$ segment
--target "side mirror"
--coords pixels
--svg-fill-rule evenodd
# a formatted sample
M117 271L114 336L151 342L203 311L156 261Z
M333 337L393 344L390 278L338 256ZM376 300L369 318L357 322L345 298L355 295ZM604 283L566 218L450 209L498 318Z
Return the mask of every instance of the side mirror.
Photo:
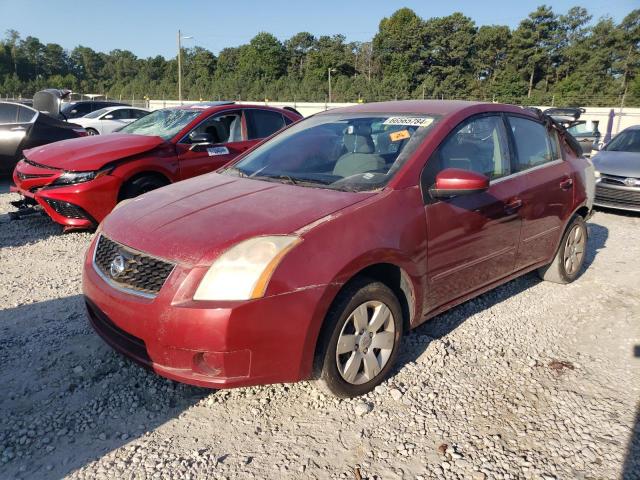
M115 117L111 114L108 114L104 116L103 119L108 120L110 120L114 118Z
M189 136L191 143L190 150L195 150L199 148L210 146L213 144L213 140L212 136L208 133L200 133L192 132Z
M486 191L489 187L490 180L487 176L472 171L454 168L449 168L443 170L437 174L435 184L429 191L433 198L449 198L455 196L471 194Z

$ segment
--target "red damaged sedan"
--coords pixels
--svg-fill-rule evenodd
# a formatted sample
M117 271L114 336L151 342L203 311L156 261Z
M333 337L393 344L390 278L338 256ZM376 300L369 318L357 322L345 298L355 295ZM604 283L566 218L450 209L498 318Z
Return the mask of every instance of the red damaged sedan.
M463 102L408 101L361 105L325 112L298 122L219 171L175 184L125 203L105 219L86 256L83 285L90 320L97 333L115 349L164 376L191 384L219 388L314 379L335 395L347 397L364 394L385 379L399 352L402 334L440 312L534 269L545 279L565 284L576 279L583 265L594 181L593 168L564 128L542 113L506 105Z
M24 151L24 157L16 166L13 176L15 187L11 188L22 195L26 204L39 204L53 220L68 229L81 229L94 228L119 202L171 183L215 170L229 162L261 140L302 117L294 110L248 105L236 105L231 102L214 102L158 110L122 128L119 133L105 136L93 136L61 142Z

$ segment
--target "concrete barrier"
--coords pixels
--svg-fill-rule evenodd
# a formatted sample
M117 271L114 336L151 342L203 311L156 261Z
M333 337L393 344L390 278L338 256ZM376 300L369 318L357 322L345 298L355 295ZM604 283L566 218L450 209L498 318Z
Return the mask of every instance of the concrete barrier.
M598 107L585 107L586 111L581 117L582 119L595 121L599 122L599 128L603 138L606 132L610 112L613 108L615 115L612 130L613 135L630 126L640 124L640 108ZM277 107L283 107L287 106L297 109L304 117L334 108L356 105L356 103L286 102L257 102L240 101L235 103L242 105L246 104L263 105L267 105ZM149 100L149 108L153 110L181 105L178 100ZM198 103L197 101L183 101L183 105L188 105ZM547 106L538 106L543 110L550 107Z

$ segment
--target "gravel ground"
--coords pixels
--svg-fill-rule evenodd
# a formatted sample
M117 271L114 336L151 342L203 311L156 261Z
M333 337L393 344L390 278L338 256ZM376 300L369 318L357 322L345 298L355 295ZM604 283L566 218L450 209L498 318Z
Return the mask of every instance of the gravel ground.
M533 274L523 277L435 318L405 337L399 365L393 376L365 398L344 401L326 397L308 382L215 392L186 386L159 378L112 352L87 326L81 294L81 258L92 235L85 233L64 234L46 218L38 215L18 221L9 221L10 199L5 186L0 195L0 336L0 478L365 478L554 479L640 479L640 216L598 212L589 223L590 237L586 272L569 287L540 282Z

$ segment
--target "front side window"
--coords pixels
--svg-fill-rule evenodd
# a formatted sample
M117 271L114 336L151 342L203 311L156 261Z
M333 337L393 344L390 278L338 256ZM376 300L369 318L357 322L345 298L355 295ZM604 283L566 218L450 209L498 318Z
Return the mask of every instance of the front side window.
M511 165L507 137L503 119L498 115L491 115L472 118L466 121L455 129L439 147L429 160L426 167L427 185L433 185L437 173L448 168L454 168L472 171L486 176L490 179L496 179L511 174Z
M516 154L516 171L520 172L549 162L558 159L552 149L550 137L546 127L542 124L538 122L520 117L510 116L509 121L515 142Z
M277 182L350 191L371 191L385 186L432 130L439 117L415 114L370 114L329 113L318 115L302 120L257 148L237 163L224 169L220 173Z
M176 108L178 109L168 108L166 109L157 110L142 118L133 122L118 131L124 133L154 136L158 136L167 141L176 135L192 121L199 116L203 112L196 110Z
M182 141L182 143L191 143L191 136L198 134L207 134L210 138L210 143L219 144L242 141L242 116L241 112L233 111L235 112L226 112L222 114L214 115L206 119L194 128Z
M249 140L266 138L284 127L285 123L282 113L267 110L251 109L246 111L248 118L248 132Z
M604 150L609 151L635 152L640 154L640 129L636 130L627 130L622 132L607 144Z

